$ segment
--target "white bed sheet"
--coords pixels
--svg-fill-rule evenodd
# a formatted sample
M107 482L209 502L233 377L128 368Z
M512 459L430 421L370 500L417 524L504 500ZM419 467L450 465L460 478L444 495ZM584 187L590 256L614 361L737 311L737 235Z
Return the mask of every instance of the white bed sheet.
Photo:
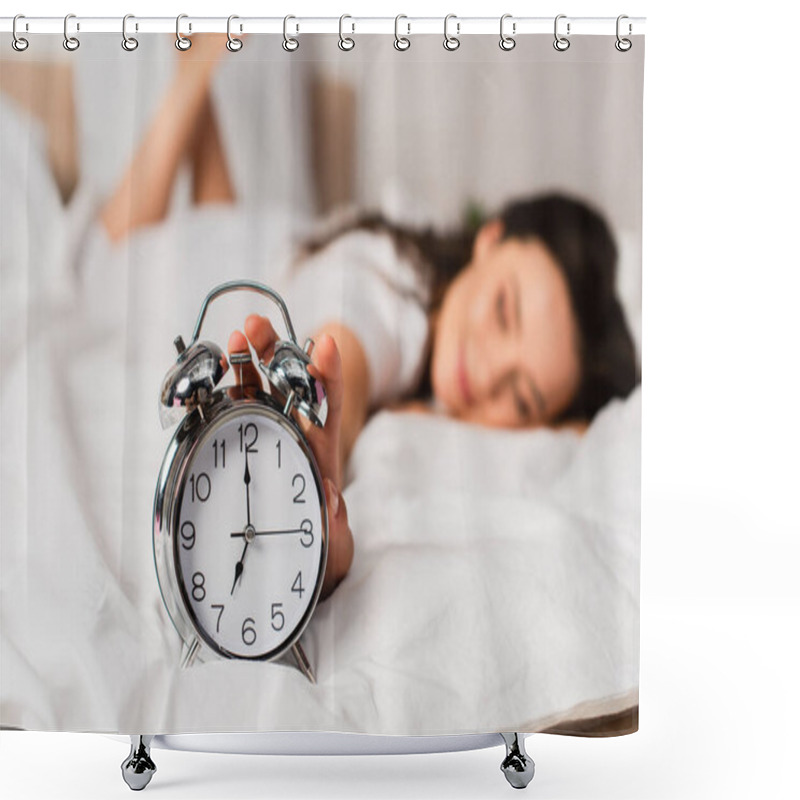
M0 508L0 725L33 729L173 733L206 731L309 730L424 735L540 730L563 719L616 712L638 702L640 392L606 407L583 437L567 431L494 432L419 413L380 412L367 426L354 449L344 493L357 546L352 570L330 600L320 605L304 638L319 683L312 687L297 671L280 665L220 662L178 669L179 641L161 603L151 556L151 509L156 476L171 432L159 429L156 397L164 373L174 359L173 337L190 334L200 302L210 287L232 277L252 277L280 287L282 255L294 228L291 219L276 212L237 216L222 207L176 217L161 230L137 235L126 248L113 248L97 230L79 236L94 200L79 195L73 208L59 214L45 172L36 168L35 138L21 136L26 154L8 146L14 113L4 113L0 322L0 440L2 450ZM254 302L246 297L215 306L203 335L223 343ZM21 208L10 204L9 180L18 180L43 201Z

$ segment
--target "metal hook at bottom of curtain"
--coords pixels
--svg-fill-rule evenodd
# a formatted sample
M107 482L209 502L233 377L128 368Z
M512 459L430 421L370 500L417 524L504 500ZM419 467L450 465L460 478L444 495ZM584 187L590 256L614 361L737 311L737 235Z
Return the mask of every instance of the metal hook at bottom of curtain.
M293 52L297 50L299 46L299 39L288 35L288 21L297 18L292 15L287 15L284 17L283 30L283 36L284 40L282 44L283 49L289 52ZM299 24L296 23L296 31L299 31Z
M131 52L138 48L138 39L127 35L127 20L136 18L131 14L127 14L123 17L122 28L122 40L121 45L124 50ZM136 24L135 28L138 32L138 24Z
M444 38L443 45L445 49L451 52L457 50L460 45L460 39L457 38L460 33L460 22L457 21L456 26L456 36L449 35L448 30L449 19L457 19L457 15L453 14L449 14L445 17L444 24Z
M567 19L567 15L560 14L555 17L554 26L554 35L555 37L553 45L556 50L560 52L566 51L570 46L570 42L568 38L559 34L558 26L561 19ZM569 36L570 32L570 23L567 21L566 30L566 35Z
M19 14L13 17L12 32L12 48L18 52L23 52L29 47L29 41L25 38L18 35L17 28L18 20L25 19L25 15ZM26 24L26 31L27 29L27 22Z
M629 19L628 15L621 15L617 17L616 26L616 39L615 46L618 51L622 52L626 52L632 48L632 42L630 39L621 37L620 32L620 24L623 19ZM629 21L628 26L628 35L632 34L632 26Z
M400 19L408 19L405 14L396 15L394 32L395 36L394 47L399 51L403 51L408 50L411 44L410 39L406 36L400 36L399 31L399 23ZM410 23L407 22L407 32L410 36Z
M343 24L345 19L352 19L351 15L347 14L343 14L339 20L339 40L338 45L341 50L345 51L349 51L353 49L355 45L355 40L351 37L345 37L343 33ZM355 32L355 23L351 23L351 32Z
M504 32L504 24L506 19L512 19L512 14L503 14L500 20L500 37L499 46L502 50L507 51L514 49L516 42L512 35L509 35ZM516 34L516 23L512 21L512 34Z
M70 13L65 16L64 21L64 36L63 45L64 49L70 52L74 52L80 46L80 42L77 37L70 36L68 30L68 23L70 19L75 19L77 15ZM80 30L79 23L76 23L76 30Z
M243 41L240 39L233 36L231 30L231 24L234 19L239 19L238 15L229 15L227 23L227 38L226 47L231 52L237 52L241 50L243 46ZM241 32L241 25L240 30Z
M175 47L180 51L186 51L191 47L192 43L191 39L182 35L180 28L181 20L188 18L188 14L179 14L176 19L176 36ZM188 27L191 33L191 23Z

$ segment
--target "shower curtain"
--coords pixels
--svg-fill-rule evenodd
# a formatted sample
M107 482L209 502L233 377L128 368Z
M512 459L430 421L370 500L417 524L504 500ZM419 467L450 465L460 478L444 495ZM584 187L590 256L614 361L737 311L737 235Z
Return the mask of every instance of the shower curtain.
M299 34L296 49L280 35L244 33L234 25L232 34L193 33L180 48L174 34L100 34L79 35L79 48L64 48L61 35L32 36L24 52L3 42L0 58L0 726L9 729L171 733L320 730L409 736L507 731L610 735L638 728L641 355L642 108L644 36L624 51L612 35L574 36L565 50L544 34L520 36L505 50L494 35L474 35L446 48L440 35L411 35L409 47L385 35ZM325 423L317 428L273 386L264 367L276 353L270 331L288 339L280 308L256 291L231 291L209 303L199 339L221 398L259 397L308 442L312 458L287 466L291 443L260 427L261 449L230 425L165 489L166 466L179 435L201 436L204 405L175 399L197 373L181 370L204 300L230 281L265 284L284 300L300 348L312 337L309 371L328 394L315 408ZM276 659L265 642L291 619L298 602L297 640ZM272 507L287 508L289 536L267 536ZM172 489L186 502L165 522L157 496ZM327 525L327 540L305 571L293 566Z

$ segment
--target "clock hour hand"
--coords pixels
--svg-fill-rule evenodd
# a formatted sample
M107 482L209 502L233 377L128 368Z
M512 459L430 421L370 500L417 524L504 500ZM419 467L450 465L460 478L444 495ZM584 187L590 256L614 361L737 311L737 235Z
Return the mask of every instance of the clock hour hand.
M244 560L250 541L246 539L241 558L235 565L235 575L231 591L231 597L233 594L237 583L240 579L243 572Z

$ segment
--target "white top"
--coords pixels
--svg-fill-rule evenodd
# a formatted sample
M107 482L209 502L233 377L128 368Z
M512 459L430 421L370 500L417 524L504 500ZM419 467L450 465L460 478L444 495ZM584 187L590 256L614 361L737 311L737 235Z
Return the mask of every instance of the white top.
M399 255L389 232L355 229L341 234L320 250L305 258L288 278L284 294L299 342L312 335L325 323L337 320L352 330L363 346L369 370L369 389L370 407L398 398L415 387L420 378L424 365L429 326L426 308L429 292L411 262Z

